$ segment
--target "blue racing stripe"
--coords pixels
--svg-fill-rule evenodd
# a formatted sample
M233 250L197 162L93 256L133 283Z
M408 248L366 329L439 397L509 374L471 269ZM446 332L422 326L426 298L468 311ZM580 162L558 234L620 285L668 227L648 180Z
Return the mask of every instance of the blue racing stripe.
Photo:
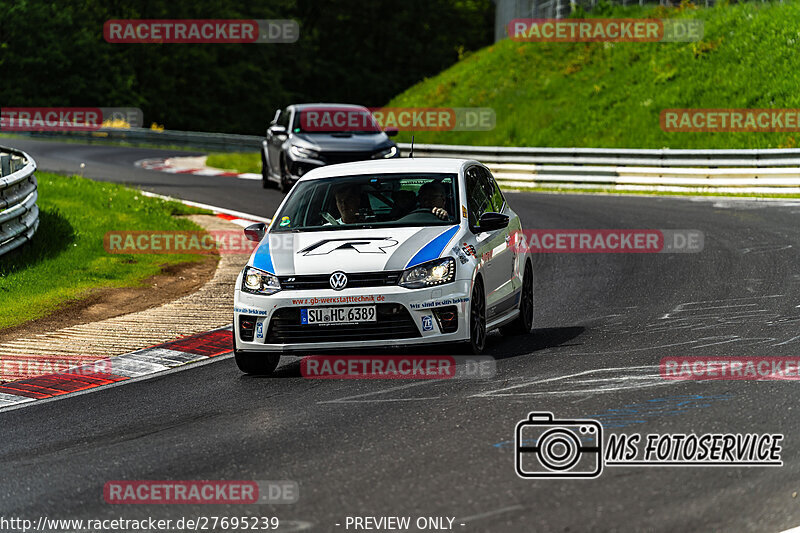
M270 273L275 274L274 268L269 249L269 237L261 243L255 253L252 266L259 269Z
M450 228L432 240L416 253L414 257L409 261L405 268L409 268L431 260L438 259L448 243L459 229L458 225Z

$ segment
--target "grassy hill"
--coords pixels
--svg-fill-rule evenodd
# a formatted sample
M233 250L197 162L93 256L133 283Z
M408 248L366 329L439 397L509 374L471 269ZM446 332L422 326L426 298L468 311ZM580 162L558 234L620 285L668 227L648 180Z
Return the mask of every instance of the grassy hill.
M705 20L705 37L698 43L523 43L507 39L470 55L433 78L426 79L393 99L387 106L446 107L493 107L497 117L496 129L486 132L415 132L416 143L428 143L527 146L632 147L653 148L763 148L794 147L800 145L800 133L737 132L733 133L663 132L658 117L664 108L800 108L800 3L771 4L750 3L702 9L687 4L675 9L654 8L602 9L602 16L655 18L694 17ZM412 135L404 131L399 140L408 142Z

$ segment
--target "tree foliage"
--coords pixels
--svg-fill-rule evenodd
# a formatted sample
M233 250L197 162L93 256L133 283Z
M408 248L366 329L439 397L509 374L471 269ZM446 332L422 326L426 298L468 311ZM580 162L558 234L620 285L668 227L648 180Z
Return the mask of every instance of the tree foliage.
M156 122L172 129L249 133L261 133L276 108L300 101L341 101L374 106L383 105L399 92L456 62L464 51L475 50L492 42L493 4L488 0L406 0L400 3L381 0L271 0L224 2L217 0L141 0L137 2L113 0L0 0L0 106L54 106L139 107L144 111L145 123ZM300 40L293 44L110 44L103 39L103 24L110 19L296 19L300 25Z

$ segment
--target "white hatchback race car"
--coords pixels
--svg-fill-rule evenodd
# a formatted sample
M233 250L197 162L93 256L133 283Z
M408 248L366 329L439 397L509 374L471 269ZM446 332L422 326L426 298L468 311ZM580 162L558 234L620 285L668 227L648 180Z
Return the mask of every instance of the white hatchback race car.
M314 354L401 346L412 351L414 346L441 343L460 343L470 354L482 353L488 332L499 327L503 333L530 333L533 320L533 269L530 255L513 244L521 226L517 214L511 210L488 168L474 160L422 158L351 163L318 168L302 177L281 204L269 227L259 223L244 230L247 237L260 242L236 282L234 297L235 362L244 373L269 374L277 367L281 354Z

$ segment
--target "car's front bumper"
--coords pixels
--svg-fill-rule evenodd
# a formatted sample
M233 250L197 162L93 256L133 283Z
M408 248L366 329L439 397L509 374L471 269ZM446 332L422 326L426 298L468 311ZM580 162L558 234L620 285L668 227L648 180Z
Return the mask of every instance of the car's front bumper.
M298 156L290 150L287 151L286 161L291 180L295 181L310 171L323 166L342 163L396 158L400 157L399 147L391 158L374 157L379 150L372 152L353 152L351 156L347 156L347 152L336 152L334 160L330 160L327 153L323 152L319 159Z
M394 347L465 341L469 339L469 298L471 287L471 280L459 280L440 287L410 290L398 286L335 290L315 290L281 291L271 296L255 295L240 290L241 276L234 295L234 334L236 350L243 351L292 353L333 350ZM379 319L375 324L363 323L353 327L343 326L337 330L335 326L304 326L299 323L299 310L305 308L376 305ZM240 328L240 317L249 317L256 322L252 340L243 340ZM455 310L456 316L452 322L442 323L442 314ZM443 332L443 325L448 328L453 332Z
M318 159L299 157L288 151L288 155L286 159L287 169L290 175L289 177L292 182L293 183L310 171L326 165L326 163Z

